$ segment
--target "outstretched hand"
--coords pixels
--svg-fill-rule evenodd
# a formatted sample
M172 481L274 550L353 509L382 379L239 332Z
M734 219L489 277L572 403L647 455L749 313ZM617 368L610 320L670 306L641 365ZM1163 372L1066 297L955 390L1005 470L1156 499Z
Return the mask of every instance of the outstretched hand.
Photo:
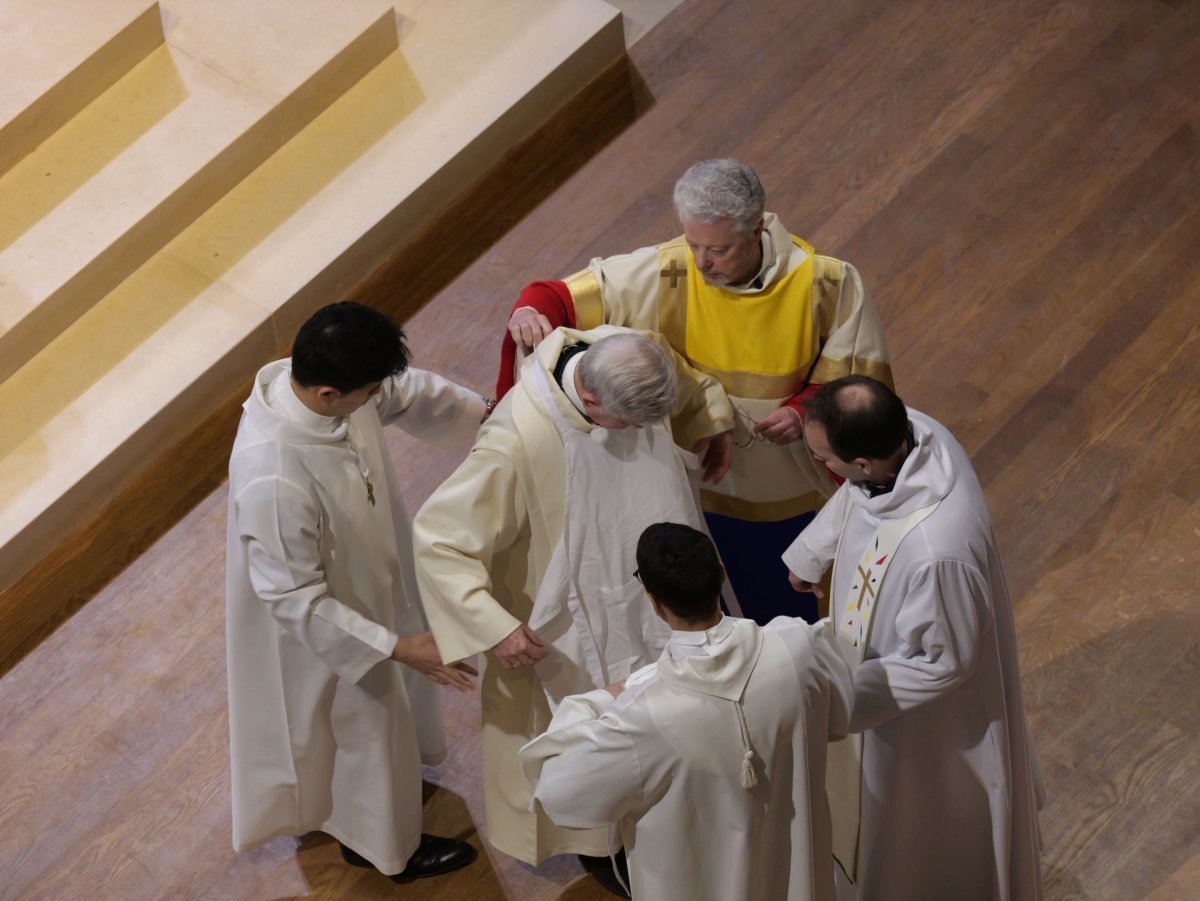
M505 668L515 668L534 665L548 654L543 642L536 632L523 623L492 649L497 658Z
M462 692L469 691L475 687L474 677L479 676L476 668L463 662L448 665L443 662L431 632L425 632L409 637L400 637L392 654L392 658L418 671L435 683L448 685Z

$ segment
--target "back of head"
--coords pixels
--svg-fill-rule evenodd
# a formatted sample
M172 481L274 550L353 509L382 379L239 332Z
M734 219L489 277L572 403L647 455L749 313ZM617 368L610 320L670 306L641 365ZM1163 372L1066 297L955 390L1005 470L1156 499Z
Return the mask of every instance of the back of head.
M608 335L595 343L580 358L578 373L580 382L585 389L596 394L604 411L631 425L642 425L660 420L671 413L674 407L677 388L677 379L673 365L663 350L653 340L637 334Z
M720 592L724 576L720 562L712 542L707 535L686 525L675 523L656 523L647 527L640 536L636 552L638 575L647 591L674 616L686 621L700 621L714 616L718 609Z
M403 372L408 367L409 355L403 330L382 313L364 305L345 301L325 306L316 312L299 330L292 348L292 376L303 387L329 386L344 394Z
M903 402L886 384L864 375L850 375L825 384L805 407L805 421L818 424L823 428L830 447L841 460L850 461L860 458L885 461L905 443L908 433L908 414Z
M750 234L765 210L765 192L754 170L745 164L733 159L718 159L699 162L690 167L677 182L674 189L674 203L679 218L706 224L721 220L730 220L742 234Z

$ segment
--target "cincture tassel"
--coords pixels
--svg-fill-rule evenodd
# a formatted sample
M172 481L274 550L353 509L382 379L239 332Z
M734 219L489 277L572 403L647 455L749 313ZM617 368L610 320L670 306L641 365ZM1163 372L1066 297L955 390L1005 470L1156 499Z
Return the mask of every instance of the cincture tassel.
M757 786L758 782L753 766L754 754L751 748L747 729L741 704L735 700L734 704L739 726L742 742L745 749L741 767L741 785L745 790L749 790Z

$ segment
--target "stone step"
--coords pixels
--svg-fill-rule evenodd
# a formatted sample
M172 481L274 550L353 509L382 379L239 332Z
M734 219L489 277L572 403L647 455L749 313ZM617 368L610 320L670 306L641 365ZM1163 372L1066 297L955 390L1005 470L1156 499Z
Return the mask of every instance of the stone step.
M295 5L275 1L236 5L188 0L173 5L165 42L0 178L0 375L5 379L253 170L397 46L395 13L384 0L327 7L314 2L312 35L294 43L282 40L272 26Z
M447 2L399 3L399 46L304 128L0 384L0 489L7 500L0 510L0 627L18 619L27 630L42 609L4 610L3 591L236 390L264 362L287 353L295 329L315 308L342 295L404 243L619 58L623 50L620 16L598 0L458 0Z
M56 0L52 2L30 2L26 0L0 0L0 45L5 65L4 79L0 81L0 174L3 174L164 42L159 4L145 0Z

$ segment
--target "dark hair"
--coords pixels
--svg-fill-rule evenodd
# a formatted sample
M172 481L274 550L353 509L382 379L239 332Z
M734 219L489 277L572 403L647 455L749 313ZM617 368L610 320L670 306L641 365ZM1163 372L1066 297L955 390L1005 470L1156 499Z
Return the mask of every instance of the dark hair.
M724 574L711 539L702 532L683 524L663 522L650 525L641 533L636 550L638 574L647 591L673 615L686 621L694 621L711 616L717 611Z
M903 402L886 384L864 375L849 375L825 384L805 407L805 421L820 424L824 429L829 446L840 459L847 462L860 458L886 460L906 442L908 431L908 414Z
M410 361L403 330L378 310L353 302L344 301L328 305L317 311L299 330L292 348L292 375L302 387L329 386L344 394L403 372Z

